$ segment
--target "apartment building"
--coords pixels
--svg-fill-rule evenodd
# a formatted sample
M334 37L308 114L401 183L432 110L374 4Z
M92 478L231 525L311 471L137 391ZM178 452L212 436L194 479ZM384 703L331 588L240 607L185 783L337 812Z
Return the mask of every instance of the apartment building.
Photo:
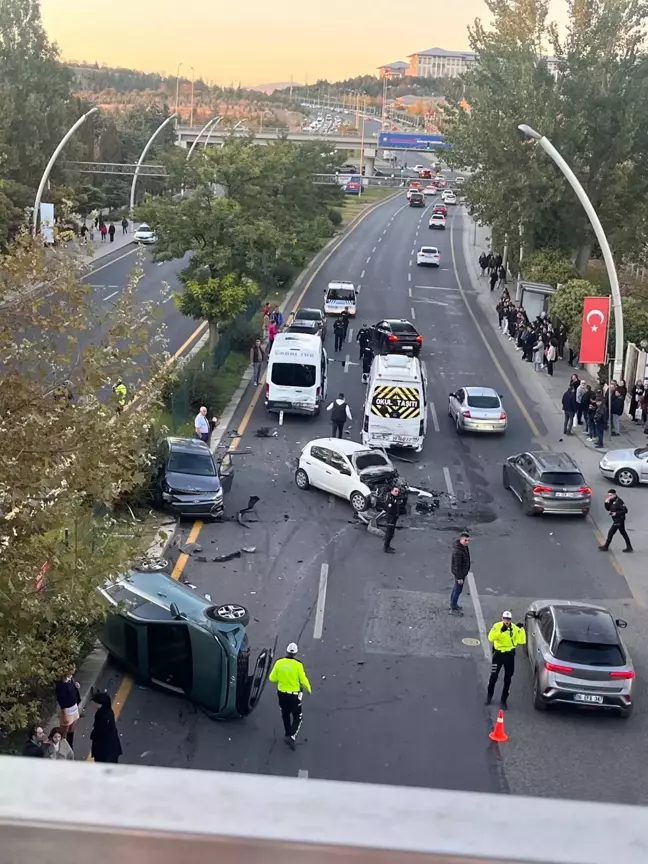
M477 55L473 52L451 51L440 48L433 48L409 55L409 61L408 75L420 77L443 78L451 78L458 77L469 69L477 60Z
M380 78L401 78L406 76L409 65L406 61L397 61L395 62L378 67Z

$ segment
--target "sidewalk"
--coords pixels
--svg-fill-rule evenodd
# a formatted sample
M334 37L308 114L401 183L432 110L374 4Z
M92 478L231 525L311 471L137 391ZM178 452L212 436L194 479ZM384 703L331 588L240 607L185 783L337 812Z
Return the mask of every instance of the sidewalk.
M471 286L501 347L513 366L520 386L520 393L535 409L542 419L547 431L538 441L538 446L566 453L576 461L593 492L591 516L601 543L610 526L610 518L602 505L607 489L615 487L615 483L602 476L599 467L600 458L609 450L632 449L648 446L648 436L644 435L641 425L632 423L627 413L622 417L621 434L612 438L606 433L603 449L599 449L586 440L585 428L574 425L573 436L563 436L562 396L567 388L570 376L575 372L597 390L600 385L583 369L569 367L566 361L556 361L553 377L544 372L534 372L533 364L522 361L520 352L516 350L516 342L501 334L495 307L501 294L498 290L491 292L486 278L480 276L478 260L480 253L490 249L490 230L482 226L476 228L476 245L472 242L475 232L473 222L463 210L463 251ZM611 556L614 568L625 577L638 603L648 609L648 579L643 562L648 545L648 508L646 504L646 490L642 485L629 489L616 487L628 507L628 528L635 551L634 555L617 555L615 551ZM514 283L509 282L509 293Z
M124 235L120 224L116 226L114 241L111 243L108 236L105 242L101 242L101 236L96 229L94 233L94 241L88 241L86 245L77 240L70 241L67 245L68 250L72 253L78 255L81 260L90 264L134 243L133 236L140 224L134 222L129 225L128 233Z

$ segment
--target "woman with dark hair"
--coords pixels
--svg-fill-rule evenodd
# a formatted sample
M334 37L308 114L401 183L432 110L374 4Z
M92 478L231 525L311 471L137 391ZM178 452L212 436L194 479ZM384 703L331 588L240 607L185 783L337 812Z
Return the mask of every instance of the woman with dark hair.
M74 730L80 715L79 706L81 700L79 683L74 678L74 668L62 678L55 682L56 699L59 710L59 723L62 737L66 739L72 749L74 746Z
M92 697L92 701L98 705L95 715L93 729L90 737L92 742L91 755L95 762L112 763L117 763L122 754L122 750L110 696L104 692L97 692Z
M50 759L75 760L74 752L65 737L63 737L61 728L55 727L49 733L47 745L45 745L46 752L45 756Z

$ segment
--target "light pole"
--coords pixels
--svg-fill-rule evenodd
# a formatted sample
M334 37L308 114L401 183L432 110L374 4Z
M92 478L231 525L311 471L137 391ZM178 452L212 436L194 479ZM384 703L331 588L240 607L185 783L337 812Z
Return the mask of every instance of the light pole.
M186 158L187 162L190 158L199 141L203 134L212 124L215 125L221 120L221 116L217 116L210 119L202 128L196 137L189 150Z
M208 145L214 130L222 120L222 116L218 116L209 131L204 145L204 151Z
M44 171L39 184L34 204L32 234L35 238L37 232L40 206L42 196L44 189L56 160L67 143L74 133L87 119L91 115L100 110L95 106L78 119L63 137L54 151Z
M526 124L520 124L517 128L528 137L537 142L561 170L575 192L587 215L591 224L602 252L610 284L615 325L614 377L617 381L623 375L623 357L624 339L623 312L618 278L611 250L598 216L591 202L582 186L569 166L549 140Z
M182 62L180 62L177 67L176 82L176 87L175 110L175 116L178 117L179 101L180 71L182 67Z
M190 115L190 126L193 127L194 111L194 102L195 80L195 74L194 67L190 66L192 74L191 104Z
M177 115L174 113L161 123L151 136L143 149L137 164L133 178L131 187L129 211L131 220L133 219L133 214L135 203L136 186L139 175L139 171L150 148L155 139L158 135L171 121L175 119Z

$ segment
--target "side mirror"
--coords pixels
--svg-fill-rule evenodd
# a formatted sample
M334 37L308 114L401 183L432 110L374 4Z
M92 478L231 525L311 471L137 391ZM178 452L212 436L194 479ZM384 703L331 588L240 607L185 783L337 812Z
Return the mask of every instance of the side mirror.
M616 624L620 629L624 629L628 626L626 621L622 619L616 619Z
M537 619L538 615L538 613L534 611L527 611L525 614L525 619L529 618L533 619Z
M456 398L456 394L454 392L450 392L452 393L449 393L449 398Z
M171 616L175 619L177 619L181 618L181 614L179 608L176 604L172 602L170 605L170 612Z

